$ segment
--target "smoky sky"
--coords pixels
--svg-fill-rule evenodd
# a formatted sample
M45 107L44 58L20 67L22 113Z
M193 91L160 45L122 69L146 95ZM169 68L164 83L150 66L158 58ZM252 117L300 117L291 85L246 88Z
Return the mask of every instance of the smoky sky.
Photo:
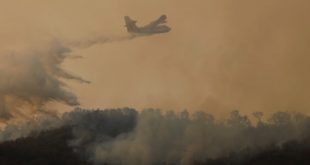
M309 39L308 3L307 1L262 1L258 2L238 1L233 2L229 1L158 1L154 2L144 1L134 1L142 6L136 6L123 1L124 7L118 4L119 12L114 11L115 17L111 16L112 21L121 19L122 12L137 19L139 26L163 13L168 15L168 22L174 29L171 33L147 38L141 38L134 41L95 47L82 52L91 52L95 55L81 63L85 72L90 73L95 70L102 70L101 76L87 74L89 78L94 80L98 83L80 90L84 92L91 91L98 97L89 97L82 94L85 105L91 107L95 105L108 107L129 106L141 108L150 107L158 107L166 109L176 109L180 110L185 108L193 110L208 109L219 113L228 112L233 109L239 109L244 112L250 112L258 110L269 111L285 110L306 112L309 107L308 101L309 77L307 73L309 57L309 49L307 45ZM87 64L94 62L95 66L86 69ZM69 67L78 68L72 62ZM129 93L130 97L122 93ZM113 32L121 30L116 28ZM113 25L107 25L110 29ZM121 24L117 20L116 24Z
M55 115L49 116L47 122L39 120L37 124L31 120L22 128L8 124L0 136L5 139L13 139L27 135L34 129L57 127L69 124L73 129L74 138L68 144L77 151L82 150L93 162L100 163L155 164L162 160L184 164L190 164L192 160L208 157L213 158L246 148L258 149L269 144L281 145L282 141L299 140L308 131L309 119L302 115L291 115L287 113L277 113L271 116L270 122L257 120L261 125L252 125L250 120L237 111L233 111L228 119L222 122L214 120L212 115L205 114L206 111L216 115L222 115L236 108L245 113L279 111L291 111L308 112L309 105L309 58L310 23L308 18L310 2L305 0L264 0L255 2L243 0L234 1L228 0L195 0L191 1L183 0L134 0L130 1L100 0L86 1L82 0L48 1L31 0L26 2L5 2L0 7L1 14L0 45L1 52L0 73L0 112L1 120L7 120L13 117L26 117L29 111L24 111L25 105L30 107L30 114L38 112L50 112L43 107L49 101L59 101L71 106L96 107L135 107L139 109L150 107L177 110L164 112L154 109L137 112L131 109L93 112L79 109L60 118ZM122 37L127 35L122 16L127 15L137 19L139 26L155 19L162 14L168 15L168 24L174 29L170 33L131 40ZM183 109L204 111L191 117ZM106 36L122 36L114 40L123 42L106 42ZM79 41L76 47L65 44L72 41ZM68 57L84 57L80 60L64 60ZM53 43L53 37L62 40Z
M80 99L80 103L86 107L118 107L129 106L141 109L147 107L155 107L180 110L186 108L192 110L206 109L220 114L235 109L249 113L256 110L267 111L288 110L306 112L309 107L309 77L307 72L309 65L309 49L307 45L309 38L309 20L307 19L309 2L305 0L277 0L252 2L243 0L234 1L224 0L220 1L214 0L206 1L202 0L184 1L169 0L149 1L136 0L128 1L103 1L95 0L86 2L82 0L78 1L49 1L43 2L35 0L31 3L19 2L7 2L1 6L1 22L3 26L0 32L2 48L7 49L18 49L26 44L35 44L52 36L56 36L67 40L86 39L90 36L98 36L111 35L122 36L127 33L124 27L123 16L128 15L138 20L138 25L143 25L163 14L168 15L168 24L174 29L168 34L136 39L135 41L116 42L73 51L75 55L84 56L84 60L68 60L62 66L67 70L80 75L93 83L89 85L82 85L70 81L68 84Z

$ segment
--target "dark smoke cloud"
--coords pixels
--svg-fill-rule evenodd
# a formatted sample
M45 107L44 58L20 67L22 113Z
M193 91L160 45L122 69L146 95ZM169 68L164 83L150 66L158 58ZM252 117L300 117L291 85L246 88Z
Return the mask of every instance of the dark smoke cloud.
M291 141L301 141L310 137L310 117L301 114L282 112L274 113L270 118L265 118L261 112L257 112L253 114L256 119L256 123L251 122L247 116L243 115L236 111L230 112L230 117L224 120L217 120L210 114L201 111L191 114L186 111L180 112L168 111L164 112L156 109L148 109L139 113L135 110L130 108L98 110L87 110L78 108L74 111L66 113L60 118L44 116L35 120L19 125L9 125L0 133L0 140L3 141L36 134L42 131L62 127L67 127L71 128L73 136L68 142L68 145L72 147L74 151L96 164L102 164L106 163L111 164L178 164L188 165L194 162L203 162L209 159L217 159L229 156L231 154L236 154L241 158L247 154L254 154L262 152L272 146L279 148L284 144Z

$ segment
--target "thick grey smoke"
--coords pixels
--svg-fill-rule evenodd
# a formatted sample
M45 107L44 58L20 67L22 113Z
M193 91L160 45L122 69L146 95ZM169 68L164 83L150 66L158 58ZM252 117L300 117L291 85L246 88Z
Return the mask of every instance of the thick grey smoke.
M63 121L58 117L56 116L46 115L42 115L39 117L35 118L32 120L25 121L17 123L10 123L6 125L4 129L0 132L0 142L8 141L11 140L15 140L19 138L25 138L23 137L33 136L40 133L40 132L58 128L64 125Z
M2 59L0 63L0 120L6 121L14 117L28 116L22 110L26 106L34 112L49 112L42 106L51 101L55 101L62 102L68 105L73 106L79 105L78 100L74 93L70 92L63 81L63 79L75 80L81 83L90 83L90 82L80 77L66 71L60 66L66 58L78 58L81 56L70 56L71 48L86 48L96 44L103 44L113 42L129 40L138 36L125 35L123 36L108 36L110 37L100 36L92 37L88 39L80 40L68 43L55 41L51 42L43 47L29 50L25 50L18 52L13 52L5 53L0 56Z
M212 115L204 112L197 112L190 114L186 111L176 113L172 111L163 112L159 110L151 109L145 110L139 113L132 109L124 108L125 109L99 110L92 111L79 109L63 115L62 121L66 125L72 127L74 138L69 141L69 145L73 147L76 151L87 156L96 164L108 163L109 164L127 164L131 165L140 164L193 164L194 161L203 162L207 159L214 159L224 157L237 152L241 158L243 154L260 152L270 146L281 147L282 144L292 140L302 140L310 135L309 124L310 126L310 118L304 115L282 112L274 113L267 121L261 112L253 113L256 118L257 124L252 124L248 117L241 114L237 111L233 111L228 119L220 121L216 120Z
M196 112L191 118L186 111L178 114L171 112L163 114L158 110L144 111L140 114L136 128L131 134L123 134L117 137L112 141L100 141L95 145L90 146L93 153L93 160L98 163L102 163L107 162L111 164L181 164L193 164L194 161L203 162L207 159L213 159L226 156L231 153L241 153L246 150L255 152L271 145L279 145L290 140L300 140L305 132L306 127L305 122L309 123L309 118L302 120L295 116L285 113L277 113L273 115L269 124L261 122L255 127L251 125L249 120L244 116L240 115L237 111L233 112L228 120L224 122L216 122L212 116L203 112Z
M74 111L66 113L60 118L54 117L43 117L21 125L8 125L5 130L1 132L0 137L1 141L13 139L37 134L41 131L62 127L67 127L71 128L73 137L68 141L68 145L72 147L77 153L87 158L95 164L127 164L131 165L142 164L176 164L189 165L195 162L204 162L209 159L214 159L226 157L232 154L237 154L240 159L245 156L262 152L270 147L274 147L281 148L282 144L291 141L301 141L310 136L310 117L300 114L281 112L274 113L270 118L266 119L261 112L257 112L252 115L256 118L256 124L254 124L245 116L236 111L231 112L230 117L225 120L217 120L210 114L201 111L190 114L186 111L180 112L168 111L164 112L159 110L151 109L144 110L139 113L135 110L130 108L98 110L87 110L78 108Z
M45 104L51 101L59 101L71 106L79 105L77 97L67 89L65 84L61 79L70 79L85 83L89 83L89 82L62 69L61 65L68 56L71 51L68 47L59 42L55 41L39 48L28 50L23 50L16 52L12 52L1 54L0 71L0 119L5 121L13 117L17 117L28 116L23 111L28 105L28 109L44 112L42 108Z

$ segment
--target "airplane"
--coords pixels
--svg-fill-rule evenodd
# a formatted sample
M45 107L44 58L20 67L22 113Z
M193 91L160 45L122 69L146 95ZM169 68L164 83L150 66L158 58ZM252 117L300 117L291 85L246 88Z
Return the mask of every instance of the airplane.
M162 15L156 20L150 23L149 24L142 27L139 27L136 25L137 21L133 20L128 16L126 16L124 17L126 25L124 26L126 27L128 32L134 35L151 35L159 33L166 33L170 31L171 29L171 28L165 25L161 25L168 22L166 21L167 17L166 15Z

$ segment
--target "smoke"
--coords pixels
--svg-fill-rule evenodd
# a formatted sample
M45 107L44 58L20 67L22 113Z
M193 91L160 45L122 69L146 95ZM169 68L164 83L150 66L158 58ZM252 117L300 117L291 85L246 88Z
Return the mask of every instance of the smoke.
M131 11L145 18L159 12L167 12L176 28L170 38L158 38L148 43L143 41L135 45L128 45L136 50L131 53L129 62L120 65L118 61L127 61L116 54L93 59L90 64L100 60L100 69L108 72L93 92L84 93L108 106L131 105L143 107L151 107L203 109L207 107L216 112L237 107L244 111L251 112L255 110L297 110L306 111L309 107L309 56L309 40L308 1L265 1L249 2L242 0L238 2L213 0L209 1L195 0L189 5L188 1L179 1L177 9L175 0L151 2L136 0L136 3L129 1L115 6L123 12L112 14L116 8L101 3L119 3L114 1L103 1L96 3L80 4L74 2L78 7L73 8L71 2L57 3L57 6L47 3L34 9L33 4L37 5L42 2L20 5L19 13L32 13L23 21L14 19L21 18L13 14L4 14L3 16L12 15L12 19L4 19L3 25L10 27L3 34L9 31L13 34L25 26L27 21L40 22L49 26L50 30L59 29L65 33L73 31L85 31L85 28L98 26L101 22L115 28L117 20L125 13ZM191 164L191 161L224 156L232 152L241 152L248 149L257 151L269 145L279 146L288 140L298 140L309 135L309 118L302 115L283 113L275 113L269 121L261 117L261 113L257 113L258 124L254 125L244 116L237 112L233 112L228 120L218 121L211 115L201 112L191 116L187 113L163 112L156 110L150 110L128 117L122 112L112 116L107 112L92 112L76 111L65 115L63 120L56 118L51 127L70 125L75 136L69 143L75 150L85 154L94 162L99 163L108 162L112 164L157 164L163 162L182 164ZM27 116L26 106L34 112L50 112L42 107L52 101L59 101L72 106L79 105L77 97L68 88L62 79L69 79L87 83L89 82L62 69L61 65L71 52L70 48L86 48L96 44L129 40L131 37L101 36L67 44L56 42L37 49L2 54L0 65L0 115L2 120ZM49 124L24 124L26 128L10 125L4 130L3 139L14 139L29 135L32 131L50 128ZM21 22L15 31L11 31L12 22ZM118 54L128 54L128 49L123 48ZM93 6L106 6L106 11ZM58 6L68 6L63 12ZM108 21L102 21L102 16L106 16ZM119 66L111 72L111 66ZM105 89L104 94L97 89ZM130 98L123 93L131 93ZM96 10L95 14L88 9ZM110 63L116 60L115 65Z
M134 39L137 37L147 36L145 35L133 35L127 34L129 35L112 35L108 36L104 35L98 35L91 37L89 37L85 39L81 39L77 41L76 41L69 42L69 45L73 46L71 47L84 48L88 48L94 45L99 44L104 44L113 42L117 42L129 40Z
M245 157L263 152L271 147L280 148L288 142L295 141L299 142L310 138L310 118L302 114L283 112L278 112L273 114L268 118L264 117L263 112L257 112L252 115L257 119L251 122L247 116L242 114L238 111L232 111L227 119L223 120L218 120L211 114L201 111L196 112L191 114L186 111L179 112L169 111L163 111L156 109L147 109L140 112L130 108L97 110L91 110L76 108L74 111L66 113L61 117L42 116L34 120L18 125L9 124L0 134L0 141L14 140L21 137L34 136L40 134L40 132L62 127L70 128L72 135L67 144L78 154L95 164L127 164L131 165L138 164L177 164L188 165L197 162L205 162L209 160L225 158L235 153L240 161Z
M90 83L78 76L72 74L61 68L61 65L71 52L70 48L57 41L53 41L39 48L35 48L27 50L23 50L1 53L0 72L0 116L1 120L5 121L15 117L20 117L27 116L25 109L31 109L34 114L37 112L46 112L42 107L47 103L53 101L61 102L71 106L79 105L77 97L67 89L63 79L68 79L77 81L83 83Z
M72 52L71 48L86 48L94 45L129 40L138 37L130 35L105 37L99 35L81 40L77 40L73 42L67 42L53 41L41 47L25 50L6 52L0 55L2 59L0 63L0 121L6 121L15 117L27 117L28 116L26 109L31 111L32 116L37 113L53 113L44 107L49 102L56 101L71 106L76 106L80 104L75 94L69 91L68 88L63 80L74 80L80 83L85 83L89 84L90 82L80 77L68 72L61 67L65 59L70 58L81 58L81 56L72 56L70 53Z
M191 114L186 111L180 112L168 111L164 112L160 110L152 109L143 110L140 114L136 110L129 108L118 109L94 110L88 110L78 108L74 111L66 113L60 118L46 118L35 124L29 124L26 126L10 126L3 132L1 137L17 137L17 132L31 133L58 127L69 127L72 131L73 137L68 140L68 145L72 147L74 151L96 164L162 164L182 164L187 165L196 162L204 162L210 159L215 159L227 157L231 154L237 154L240 159L245 156L262 152L270 147L282 148L282 144L291 141L301 141L310 136L310 117L301 114L282 112L275 113L269 118L265 118L261 112L257 112L253 114L256 119L256 124L251 123L247 116L241 114L237 111L231 112L230 117L224 120L217 120L210 114L201 111Z
M82 53L93 53L94 57L72 63L70 67L81 69L86 73L96 78L96 83L86 87L80 87L75 91L84 98L88 107L108 107L131 106L141 109L147 107L157 107L165 109L181 109L186 108L191 110L212 109L220 116L227 115L231 109L239 109L243 112L262 111L266 112L282 110L302 111L306 114L310 105L307 99L309 95L309 76L305 70L309 70L309 48L307 44L309 40L309 1L305 0L287 0L257 1L253 2L242 0L235 2L228 0L219 1L215 0L203 1L205 0L184 1L167 0L149 1L133 0L119 3L118 1L107 0L94 3L76 5L69 11L82 17L61 26L74 26L76 32L71 35L75 36L86 31L102 31L103 28L109 30L114 34L124 30L122 16L127 15L137 18L139 24L142 25L163 13L169 16L169 24L175 28L169 35L161 35L150 38L141 38L132 42L115 43L103 48L98 46L87 50ZM60 6L70 6L69 2L59 2ZM68 19L73 17L66 12L62 12ZM129 98L122 93L131 93L133 97ZM106 7L105 10L99 10L97 6ZM98 69L102 71L99 75L94 75ZM111 73L111 66L118 66ZM86 67L95 64L96 67Z
M58 128L64 125L63 121L58 117L57 116L45 115L41 115L34 118L31 120L21 122L17 123L11 123L7 124L3 130L1 130L0 137L0 142L15 140L20 138L24 138L30 136L34 136L39 134L44 131L51 130Z
M253 152L258 152L272 145L281 146L282 143L292 140L300 140L304 135L306 128L310 121L309 118L300 120L297 116L279 112L273 115L270 123L260 123L256 126L252 126L246 116L241 115L236 111L232 112L231 116L228 120L223 122L215 121L212 115L201 112L197 112L190 117L187 112L177 113L171 111L164 114L158 110L146 110L140 113L135 130L129 134L125 133L118 136L111 141L100 141L90 146L93 155L93 159L96 163L123 164L192 164L195 162L203 162L209 159L214 159L224 157L232 153Z

